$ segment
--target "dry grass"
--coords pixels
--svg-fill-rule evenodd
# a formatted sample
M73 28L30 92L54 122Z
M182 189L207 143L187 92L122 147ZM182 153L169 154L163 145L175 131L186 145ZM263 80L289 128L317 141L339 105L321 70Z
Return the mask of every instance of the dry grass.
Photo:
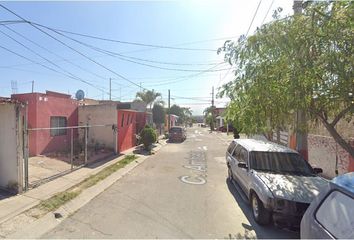
M109 176L113 173L120 169L125 167L125 166L133 161L137 158L135 155L126 155L125 158L118 162L105 168L96 174L89 177L78 184L63 192L58 193L46 200L41 201L35 208L42 210L42 215L49 212L53 211L57 209L61 206L78 196L83 190L88 188L96 184Z

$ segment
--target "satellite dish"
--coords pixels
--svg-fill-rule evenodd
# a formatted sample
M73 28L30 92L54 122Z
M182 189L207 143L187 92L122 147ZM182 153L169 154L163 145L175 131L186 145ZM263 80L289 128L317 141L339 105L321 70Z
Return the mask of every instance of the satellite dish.
M76 99L79 100L83 100L85 96L84 91L82 90L78 90L75 95Z

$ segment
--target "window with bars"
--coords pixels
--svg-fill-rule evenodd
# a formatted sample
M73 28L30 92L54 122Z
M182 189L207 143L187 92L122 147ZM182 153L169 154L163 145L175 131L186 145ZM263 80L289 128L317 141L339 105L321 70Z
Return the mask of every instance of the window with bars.
M51 129L50 132L51 136L57 136L66 135L67 133L67 129L58 129L56 128L63 127L67 127L67 118L65 117L57 116L53 116L51 117L50 118L50 127L54 129Z

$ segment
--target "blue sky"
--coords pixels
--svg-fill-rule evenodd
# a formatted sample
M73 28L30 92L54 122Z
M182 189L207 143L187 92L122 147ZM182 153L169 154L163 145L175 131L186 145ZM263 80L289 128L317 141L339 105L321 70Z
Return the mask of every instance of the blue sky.
M224 56L216 54L216 49L221 46L225 40L231 37L235 41L239 35L246 33L260 0L206 1L144 1L84 2L80 1L44 2L0 2L6 7L30 21L54 28L111 39L155 45L200 49L205 50L189 50L158 48L123 44L92 39L74 35L67 35L82 42L98 48L132 57L153 61L164 62L164 64L131 59L140 63L153 65L159 68L145 66L119 59L86 47L48 30L42 29L103 66L100 66L68 48L26 23L18 23L4 26L0 24L0 45L27 58L26 60L0 47L0 96L9 96L12 92L11 81L17 82L17 93L31 92L31 81L35 81L34 89L37 93L49 90L73 94L79 89L84 90L87 98L108 99L109 78L112 78L112 96L113 100L132 101L140 87L161 92L166 103L168 89L171 89L172 103L191 108L195 114L200 114L210 104L212 85L217 93L217 87L233 79L229 64L222 64ZM292 0L262 0L251 28L250 34L263 22L270 22L273 10L278 7L283 7L283 15L292 14ZM0 21L20 19L0 7ZM216 99L216 106L223 107L228 99ZM15 39L36 53L30 51L8 37L4 33ZM11 30L17 32L34 42L29 42ZM72 74L81 80L69 79L68 74ZM49 63L40 56L52 61L55 65ZM205 72L211 68L218 71L212 72ZM271 5L271 10L265 19L267 11ZM122 79L114 73L117 73L127 79ZM46 66L57 71L55 72L41 65ZM163 67L175 70L159 69ZM42 65L32 63L28 59L33 61ZM214 40L220 38L226 39Z

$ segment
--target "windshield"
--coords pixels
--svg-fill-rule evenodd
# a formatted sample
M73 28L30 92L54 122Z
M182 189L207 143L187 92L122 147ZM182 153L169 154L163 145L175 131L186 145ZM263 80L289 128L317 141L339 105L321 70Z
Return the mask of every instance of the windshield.
M298 154L294 153L278 152L251 152L250 157L250 167L255 170L262 171L266 171L278 173L299 174L305 175L309 175L313 174L313 170L309 164Z
M170 133L181 133L182 131L182 129L180 128L171 128L170 131Z

